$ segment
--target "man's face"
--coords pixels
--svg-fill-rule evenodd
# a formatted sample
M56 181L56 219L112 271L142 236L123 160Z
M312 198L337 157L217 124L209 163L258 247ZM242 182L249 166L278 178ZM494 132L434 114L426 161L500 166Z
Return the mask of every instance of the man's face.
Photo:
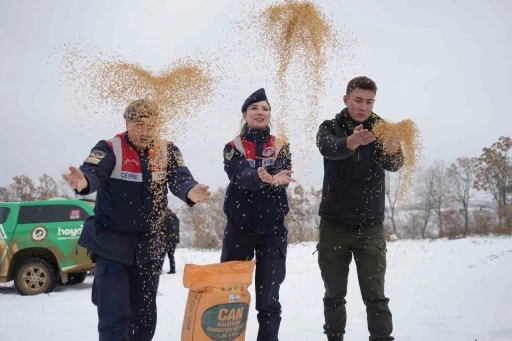
M370 90L365 90L357 88L349 94L344 96L344 102L348 109L349 114L352 119L358 123L362 123L366 121L370 116L372 112L375 100L375 95L374 91Z
M143 150L147 148L156 138L157 129L156 118L137 118L126 121L126 127L129 139L135 147L139 150Z

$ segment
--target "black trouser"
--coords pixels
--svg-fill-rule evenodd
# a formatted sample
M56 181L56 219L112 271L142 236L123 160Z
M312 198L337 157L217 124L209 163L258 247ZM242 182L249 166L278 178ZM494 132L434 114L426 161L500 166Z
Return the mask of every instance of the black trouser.
M370 333L370 341L376 340L381 338L393 340L391 335L393 327L392 322L392 315L388 306L389 299L384 294L386 263L386 244L383 224L367 225L352 225L340 223L322 218L320 225L320 237L318 245L318 262L325 287L324 306L325 323L324 328L325 334L332 335L345 334L345 330L347 318L345 305L346 300L349 266L353 255L356 263L360 289L363 301L366 306L368 329Z
M99 341L125 341L129 340L144 341L151 341L155 332L157 320L156 294L159 280L158 262L153 262L143 265L134 264L130 266L108 260L102 257L97 257L94 273L94 278L92 292L92 301L97 307L99 321L98 325Z
M174 254L176 249L177 243L177 241L172 241L167 245L166 249L162 255L159 262L160 263L160 267L162 270L165 260L166 253L169 259L170 266L170 270L171 272L175 272L175 261Z
M255 287L256 309L258 312L257 317L259 324L258 336L256 341L278 341L278 335L281 319L281 306L279 300L279 289L285 278L286 272L286 260L287 236L260 236L250 235L237 229L228 227L224 235L221 259L221 262L234 261L252 260L256 253Z

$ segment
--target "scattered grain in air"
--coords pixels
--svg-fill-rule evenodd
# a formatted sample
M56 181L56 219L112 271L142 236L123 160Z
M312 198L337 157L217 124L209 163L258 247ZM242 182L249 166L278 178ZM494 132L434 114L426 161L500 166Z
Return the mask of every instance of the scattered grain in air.
M309 137L318 127L320 97L325 84L324 79L329 76L325 71L329 61L327 52L331 50L338 51L342 44L334 23L326 16L315 2L311 1L283 0L260 11L252 20L258 29L259 37L254 43L261 44L264 51L269 50L277 68L277 82L278 96L277 100L280 104L280 110L275 117L277 131L276 135L285 143L289 142L289 135ZM300 106L299 110L306 111L301 123L297 125L297 112L288 112L290 100L288 93L291 89L306 85L307 93L300 100L307 99L305 104ZM297 148L303 159L308 157L313 150L308 143L301 143ZM294 78L290 77L291 68L294 64L298 69ZM338 57L342 54L334 52L333 55Z
M401 173L401 181L397 196L397 202L403 202L407 195L410 188L412 188L412 181L414 176L418 170L420 157L423 151L423 146L419 130L415 122L409 119L408 119L395 123L386 120L382 120L378 122L372 127L372 131L381 142L384 147L391 137L398 137L401 142L401 147L405 157L403 165L399 172Z

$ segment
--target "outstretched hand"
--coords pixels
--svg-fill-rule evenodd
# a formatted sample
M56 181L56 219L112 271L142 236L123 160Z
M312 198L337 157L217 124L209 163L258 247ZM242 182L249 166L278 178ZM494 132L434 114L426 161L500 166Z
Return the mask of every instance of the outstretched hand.
M293 171L289 170L283 170L281 171L273 177L275 182L275 185L283 185L288 184L291 182L295 182L296 180L291 177L291 174L293 174Z
M390 137L385 146L386 153L389 155L393 155L397 153L398 152L401 145L401 142L399 138L395 136L391 137L391 139Z
M273 179L272 175L270 175L266 169L262 167L259 167L258 170L258 175L262 182L268 183L271 184L273 183Z
M70 187L74 189L78 192L80 192L88 186L88 182L83 173L81 170L73 166L69 166L70 173L66 174L62 174L63 179L67 182Z
M258 174L262 182L268 183L275 186L288 184L291 182L295 182L296 180L292 178L291 179L291 174L294 172L290 170L283 170L281 171L277 174L273 176L269 174L267 170L262 167L258 168Z
M376 136L367 129L364 129L362 124L359 124L354 130L353 134L347 138L347 148L350 150L354 150L361 145L367 145L372 142L376 140Z
M209 190L208 192L209 186L204 185L202 184L198 184L191 189L190 189L186 197L195 203L200 203L204 202L209 199L209 198L211 194Z

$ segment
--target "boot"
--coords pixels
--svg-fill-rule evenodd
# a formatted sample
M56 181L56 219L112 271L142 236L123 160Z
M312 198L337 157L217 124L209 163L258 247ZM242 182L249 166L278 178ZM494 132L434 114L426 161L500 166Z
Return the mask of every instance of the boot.
M337 335L332 335L328 336L328 341L343 341L344 337L343 335L339 334Z
M176 273L175 268L171 268L169 272L166 273L170 274L175 274Z

